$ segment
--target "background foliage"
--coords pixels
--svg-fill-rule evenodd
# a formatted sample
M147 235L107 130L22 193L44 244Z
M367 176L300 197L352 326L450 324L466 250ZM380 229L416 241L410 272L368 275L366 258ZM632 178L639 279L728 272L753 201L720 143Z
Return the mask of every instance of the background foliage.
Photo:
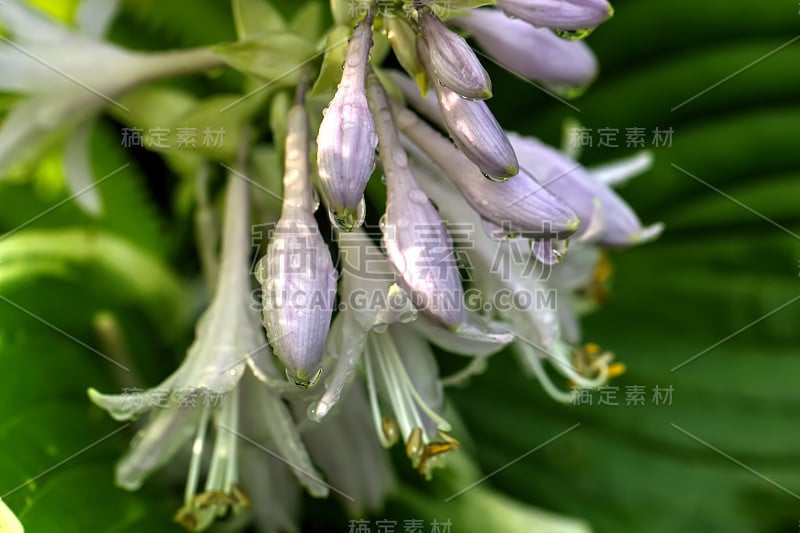
M668 229L658 242L611 256L616 270L608 303L585 322L585 337L613 350L629 371L614 383L620 387L620 407L556 405L503 353L494 358L487 373L450 396L471 436L469 450L488 474L579 422L580 427L490 478L488 484L527 503L587 519L597 531L795 531L800 517L800 427L793 418L800 404L796 382L800 367L797 351L800 289L800 42L800 18L796 1L702 0L618 0L615 17L588 38L604 69L595 85L570 108L525 83L490 66L497 96L490 104L504 126L559 144L564 119L577 119L586 128L673 128L673 145L657 149L654 170L621 189L646 222L664 221ZM30 218L66 198L55 152L44 160L31 181L0 184L0 263L0 438L0 494L31 531L178 531L170 522L179 483L164 475L132 495L113 487L113 462L127 446L133 431L127 427L67 462L60 462L120 427L86 400L86 387L112 390L116 369L80 343L100 348L93 322L99 310L112 312L123 328L136 377L144 384L154 383L173 369L187 343L197 306L180 279L198 270L190 244L191 217L178 200L179 178L151 154L133 153L132 165L99 186L107 210L95 221L69 203L28 224ZM217 43L235 38L226 2L195 0L190 10L182 0L126 1L113 38L132 47L153 49ZM94 131L94 166L99 177L126 162L131 156L118 146L118 125L106 118ZM304 525L309 530L347 529L347 518L332 503L310 502ZM621 148L585 148L582 161L597 164L628 154L620 135ZM241 80L228 75L198 82L196 91L235 90ZM624 406L624 388L642 384L649 390L646 407ZM401 520L424 512L402 496L386 512ZM446 505L432 495L428 512L459 517L458 498ZM672 406L651 405L653 386L674 387ZM408 478L405 488L418 494L441 495L444 480L425 487ZM298 3L276 2L288 14ZM703 351L704 355L674 371L670 370ZM724 79L722 83L689 102L681 103ZM470 529L453 518L455 531Z

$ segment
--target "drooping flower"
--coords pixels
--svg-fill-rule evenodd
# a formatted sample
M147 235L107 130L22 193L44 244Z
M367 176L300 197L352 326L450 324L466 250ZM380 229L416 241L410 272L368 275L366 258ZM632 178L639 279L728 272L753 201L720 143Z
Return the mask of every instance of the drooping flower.
M317 165L320 187L327 200L332 220L336 225L344 229L359 227L363 222L365 211L363 195L374 166L374 151L377 140L365 93L365 83L369 54L373 43L372 32L374 10L370 9L364 19L356 28L350 41L342 77L335 95L325 111L317 138Z
M441 2L370 3L365 17L354 27L345 58L341 80L323 115L317 138L316 168L310 167L312 146L305 96L308 64L287 117L281 215L255 274L262 287L262 329L249 306L247 190L233 179L229 185L220 272L211 305L197 326L197 337L181 367L158 388L137 395L117 396L89 392L94 401L124 421L150 410L150 422L117 470L118 483L133 489L194 436L185 504L177 519L191 529L202 529L215 517L255 503L254 519L266 528L291 528L302 485L314 498L338 493L352 512L377 509L392 484L392 473L378 445L388 447L402 440L413 466L426 477L460 446L444 413L444 385L462 382L484 369L491 354L510 346L551 396L563 402L571 398L564 385L597 387L621 371L610 355L591 344L581 346L578 312L607 273L602 246L626 246L656 233L643 227L634 213L608 186L643 166L641 158L608 168L585 170L569 157L536 141L505 132L482 99L490 97L490 79L465 40L448 29L448 23L462 28L503 65L559 90L584 85L596 74L596 60L585 44L561 40L549 27L570 38L603 21L605 1L498 1L506 13L525 8L525 20L512 20L497 9L462 9L464 16L445 21L434 14ZM409 78L387 77L372 58L373 32L387 28L401 64L417 82L431 81L428 101ZM386 186L386 207L377 236L360 229L366 213L365 190L374 167L376 145ZM336 309L337 268L314 216L318 204L312 183L319 189L332 220L342 280ZM450 376L442 376L430 343L470 359L463 369ZM220 405L194 407L178 404L178 390L205 391L220 398ZM210 468L202 469L209 427L215 429ZM393 97L398 86L409 105L434 123L430 126ZM156 390L169 393L158 410L144 403ZM263 442L275 448L285 464L265 461ZM460 224L472 229L467 243L453 239ZM471 307L465 288L480 297L479 306ZM514 296L502 306L496 294ZM347 17L336 16L339 33ZM280 379L280 365L292 383ZM544 369L546 361L561 378ZM271 110L281 112L280 97ZM366 437L374 427L378 439ZM382 203L379 193L369 204ZM205 474L205 490L197 489Z
M509 134L509 139L519 155L523 169L542 185L577 212L583 223L574 236L580 239L616 247L634 244L655 238L661 231L660 224L644 227L632 209L607 185L592 177L588 171L581 165L556 149L546 145L535 138Z
M513 73L532 80L541 82L552 89L561 90L584 87L593 80L597 72L597 60L588 46L582 42L563 40L546 28L537 28L522 20L510 18L498 10L489 8L472 10L467 16L454 18L453 23L467 32L485 52L501 65Z
M398 126L415 146L438 166L458 188L462 196L480 215L482 219L508 233L541 238L566 238L579 228L580 220L571 209L541 186L526 176L516 176L504 182L495 183L482 179L480 170L433 129L407 110L397 107ZM439 109L423 106L427 116L435 121L442 120ZM419 93L415 87L402 84L412 98Z
M469 100L435 80L433 87L442 110L443 121L449 134L460 150L489 178L495 180L502 180L518 174L518 161L511 145L485 102L481 100ZM421 41L417 41L420 52L420 59L431 79L436 80L436 72L426 45Z
M273 350L286 368L287 376L299 386L306 387L313 385L319 379L321 371L320 362L334 307L337 275L329 250L320 233L313 215L315 208L312 189L309 179L309 134L308 118L302 103L297 103L289 110L286 150L282 214L275 228L266 254L257 266L256 275L262 285L263 319Z
M408 158L401 144L399 133L395 127L388 99L376 76L372 75L368 78L369 102L376 121L379 140L380 157L387 187L387 208L381 223L384 244L389 260L399 275L399 281L417 307L446 326L456 329L464 322L463 292L450 237L444 224L425 194L418 186L408 166Z
M137 490L149 475L166 464L195 434L190 469L187 477L184 507L175 518L191 530L204 529L219 514L229 509L238 510L250 504L238 486L238 458L236 452L239 405L237 386L245 370L249 358L262 357L268 349L263 333L249 305L250 283L249 255L249 184L231 176L227 195L221 268L212 303L198 322L196 336L182 365L159 385L149 390L115 395L102 394L90 388L89 395L93 402L105 409L117 420L134 420L143 412L152 411L147 423L137 435L130 449L117 466L116 483L127 490ZM198 493L200 471L208 426L213 414L218 427L224 427L231 431L218 429L204 490Z
M433 79L465 98L482 99L491 97L491 82L489 77L476 55L464 38L449 30L445 24L429 9L424 9L420 12L419 23L422 37L427 45L420 53L428 53L428 60L431 66Z
M497 0L497 6L508 15L522 20L536 26L551 28L557 30L568 30L576 34L564 33L568 37L583 37L592 29L604 22L613 15L613 7L605 0Z

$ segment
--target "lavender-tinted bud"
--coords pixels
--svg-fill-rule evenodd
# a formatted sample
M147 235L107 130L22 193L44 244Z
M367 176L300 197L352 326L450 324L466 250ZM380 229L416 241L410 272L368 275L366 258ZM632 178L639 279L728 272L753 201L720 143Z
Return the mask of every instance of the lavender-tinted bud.
M559 198L577 214L582 224L573 237L581 237L591 228L598 227L591 222L601 213L598 196L601 184L594 180L580 164L553 148L531 137L524 137L509 132L508 137L518 155L522 168L522 172L525 172L550 192Z
M491 80L472 49L465 39L453 32L434 14L429 10L422 10L419 23L422 35L427 45L426 49L421 49L419 53L428 53L432 70L430 74L433 78L435 83L440 83L464 97L474 99L485 99L491 97Z
M450 236L445 225L426 195L418 186L409 168L407 156L401 144L399 133L396 129L386 94L375 76L370 76L367 83L370 105L375 117L379 141L380 158L387 186L387 206L385 215L381 220L384 247L390 262L398 274L399 284L406 290L415 306L432 318L456 330L465 319L465 309L463 303L463 291Z
M467 202L485 220L509 233L513 233L530 238L562 239L568 237L579 228L579 219L571 209L528 176L523 174L502 182L496 183L483 179L478 168L442 136L409 111L397 106L395 110L399 127L410 141L439 167L457 187Z
M577 213L583 223L575 236L591 242L597 242L611 246L625 246L653 238L662 230L659 225L645 228L629 205L608 186L595 179L583 166L561 152L532 138L509 134L509 138L519 157L524 171L529 173L552 193L562 200Z
M504 132L484 101L466 100L455 92L437 83L433 84L442 112L442 118L451 137L459 149L480 168L489 179L500 180L516 175L518 171L518 160ZM429 75L434 76L434 69L429 59L425 44L419 42L420 57Z
M518 18L535 26L545 27L560 30L580 31L579 36L584 36L587 32L582 30L592 29L604 22L613 15L613 7L605 0L497 0L497 7L509 15Z
M302 105L295 105L289 113L284 180L284 197L281 217L275 228L266 255L258 264L256 275L262 285L263 319L273 350L286 368L288 377L301 387L311 386L317 381L321 372L320 364L334 306L337 276L328 247L320 233L313 215L314 208L309 175L308 147L309 139L307 117Z
M520 20L512 20L496 9L476 9L471 11L469 16L459 17L452 22L469 32L478 44L482 48L501 65L517 75L541 82L552 88L579 87L584 86L595 78L597 71L597 61L591 49L584 43L561 39L548 29L534 27Z
M367 104L365 92L365 79L369 53L372 43L372 10L366 18L357 26L350 41L342 78L335 95L324 113L317 139L317 165L321 188L328 202L332 220L343 230L349 230L361 225L364 216L363 195L374 166L374 153L377 142L373 121Z

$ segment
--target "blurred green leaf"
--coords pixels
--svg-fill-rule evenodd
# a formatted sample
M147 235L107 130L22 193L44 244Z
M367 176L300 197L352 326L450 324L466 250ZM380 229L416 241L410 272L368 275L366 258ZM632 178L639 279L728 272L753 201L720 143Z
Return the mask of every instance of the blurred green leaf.
M125 348L149 355L139 361L152 365L167 342L186 326L186 297L175 279L153 255L118 236L89 229L24 231L0 241L0 366L13 373L0 390L0 474L2 499L19 517L27 531L141 531L143 527L167 532L174 500L143 492L132 495L112 487L112 464L127 446L133 427L116 424L86 400L87 385L119 389L125 381L142 379L125 355L107 350L93 325L99 311L117 317L123 336Z

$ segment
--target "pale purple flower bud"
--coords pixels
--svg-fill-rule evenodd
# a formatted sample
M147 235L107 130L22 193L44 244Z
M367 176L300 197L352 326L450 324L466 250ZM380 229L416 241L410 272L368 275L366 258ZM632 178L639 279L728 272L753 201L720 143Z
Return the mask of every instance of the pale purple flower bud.
M504 132L484 101L466 100L455 92L435 82L433 86L436 92L445 126L457 147L482 170L485 176L495 180L500 180L516 175L518 171L518 164L516 156ZM424 43L419 42L420 58L429 74L433 75L434 69L428 57L427 48Z
M491 82L488 74L483 67L472 49L465 39L453 32L434 14L429 10L422 10L419 23L422 36L427 46L420 50L420 53L428 53L431 70L430 75L434 78L434 82L440 83L466 98L479 99L491 98Z
M339 227L346 230L360 226L363 220L363 194L374 166L377 138L365 95L365 79L370 49L372 45L372 10L366 18L357 26L350 41L342 78L335 95L324 113L317 139L317 163L320 186L327 200L332 219Z
M533 138L509 134L509 138L519 156L524 171L530 174L552 193L561 199L577 213L583 223L575 235L583 240L605 244L611 246L624 246L655 238L661 230L659 224L645 229L631 207L608 186L593 178L583 166L559 151ZM547 247L542 244L539 247L543 259L546 255ZM560 254L552 253L551 257L560 259Z
M582 224L573 237L584 236L590 227L597 227L591 223L600 214L599 195L600 183L593 179L580 164L553 148L534 138L521 136L510 132L508 137L518 155L523 172L529 175L543 187L566 203L577 214Z
M592 29L609 19L613 14L613 7L605 0L497 0L497 7L508 15L522 20L535 26L571 31ZM587 32L581 32L582 37Z
M387 188L387 206L385 215L381 220L384 247L390 262L398 274L398 282L406 291L417 308L444 325L456 329L465 319L465 309L463 303L463 291L450 236L442 220L426 195L418 186L409 168L407 156L401 144L385 92L375 76L370 76L367 82L370 105L374 114L380 144L379 151Z
M395 110L399 127L410 141L438 166L442 169L459 190L466 201L485 220L509 233L513 233L530 238L566 238L579 228L579 219L572 210L527 175L520 175L503 182L491 182L482 178L480 170L440 134L424 123L413 113L397 106Z
M496 9L475 9L467 16L455 18L452 22L470 33L477 43L483 49L501 65L510 71L525 78L539 81L552 88L579 87L584 86L595 78L598 66L595 55L585 43L565 40L560 38L547 29L534 27L520 20L512 20Z
M314 208L308 172L308 144L309 140L307 118L302 105L295 105L289 112L284 181L284 197L281 217L276 226L266 254L258 264L256 275L262 285L263 319L273 351L285 366L289 378L302 387L314 385L321 372L320 363L334 307L337 276L328 247L322 237L312 214Z

